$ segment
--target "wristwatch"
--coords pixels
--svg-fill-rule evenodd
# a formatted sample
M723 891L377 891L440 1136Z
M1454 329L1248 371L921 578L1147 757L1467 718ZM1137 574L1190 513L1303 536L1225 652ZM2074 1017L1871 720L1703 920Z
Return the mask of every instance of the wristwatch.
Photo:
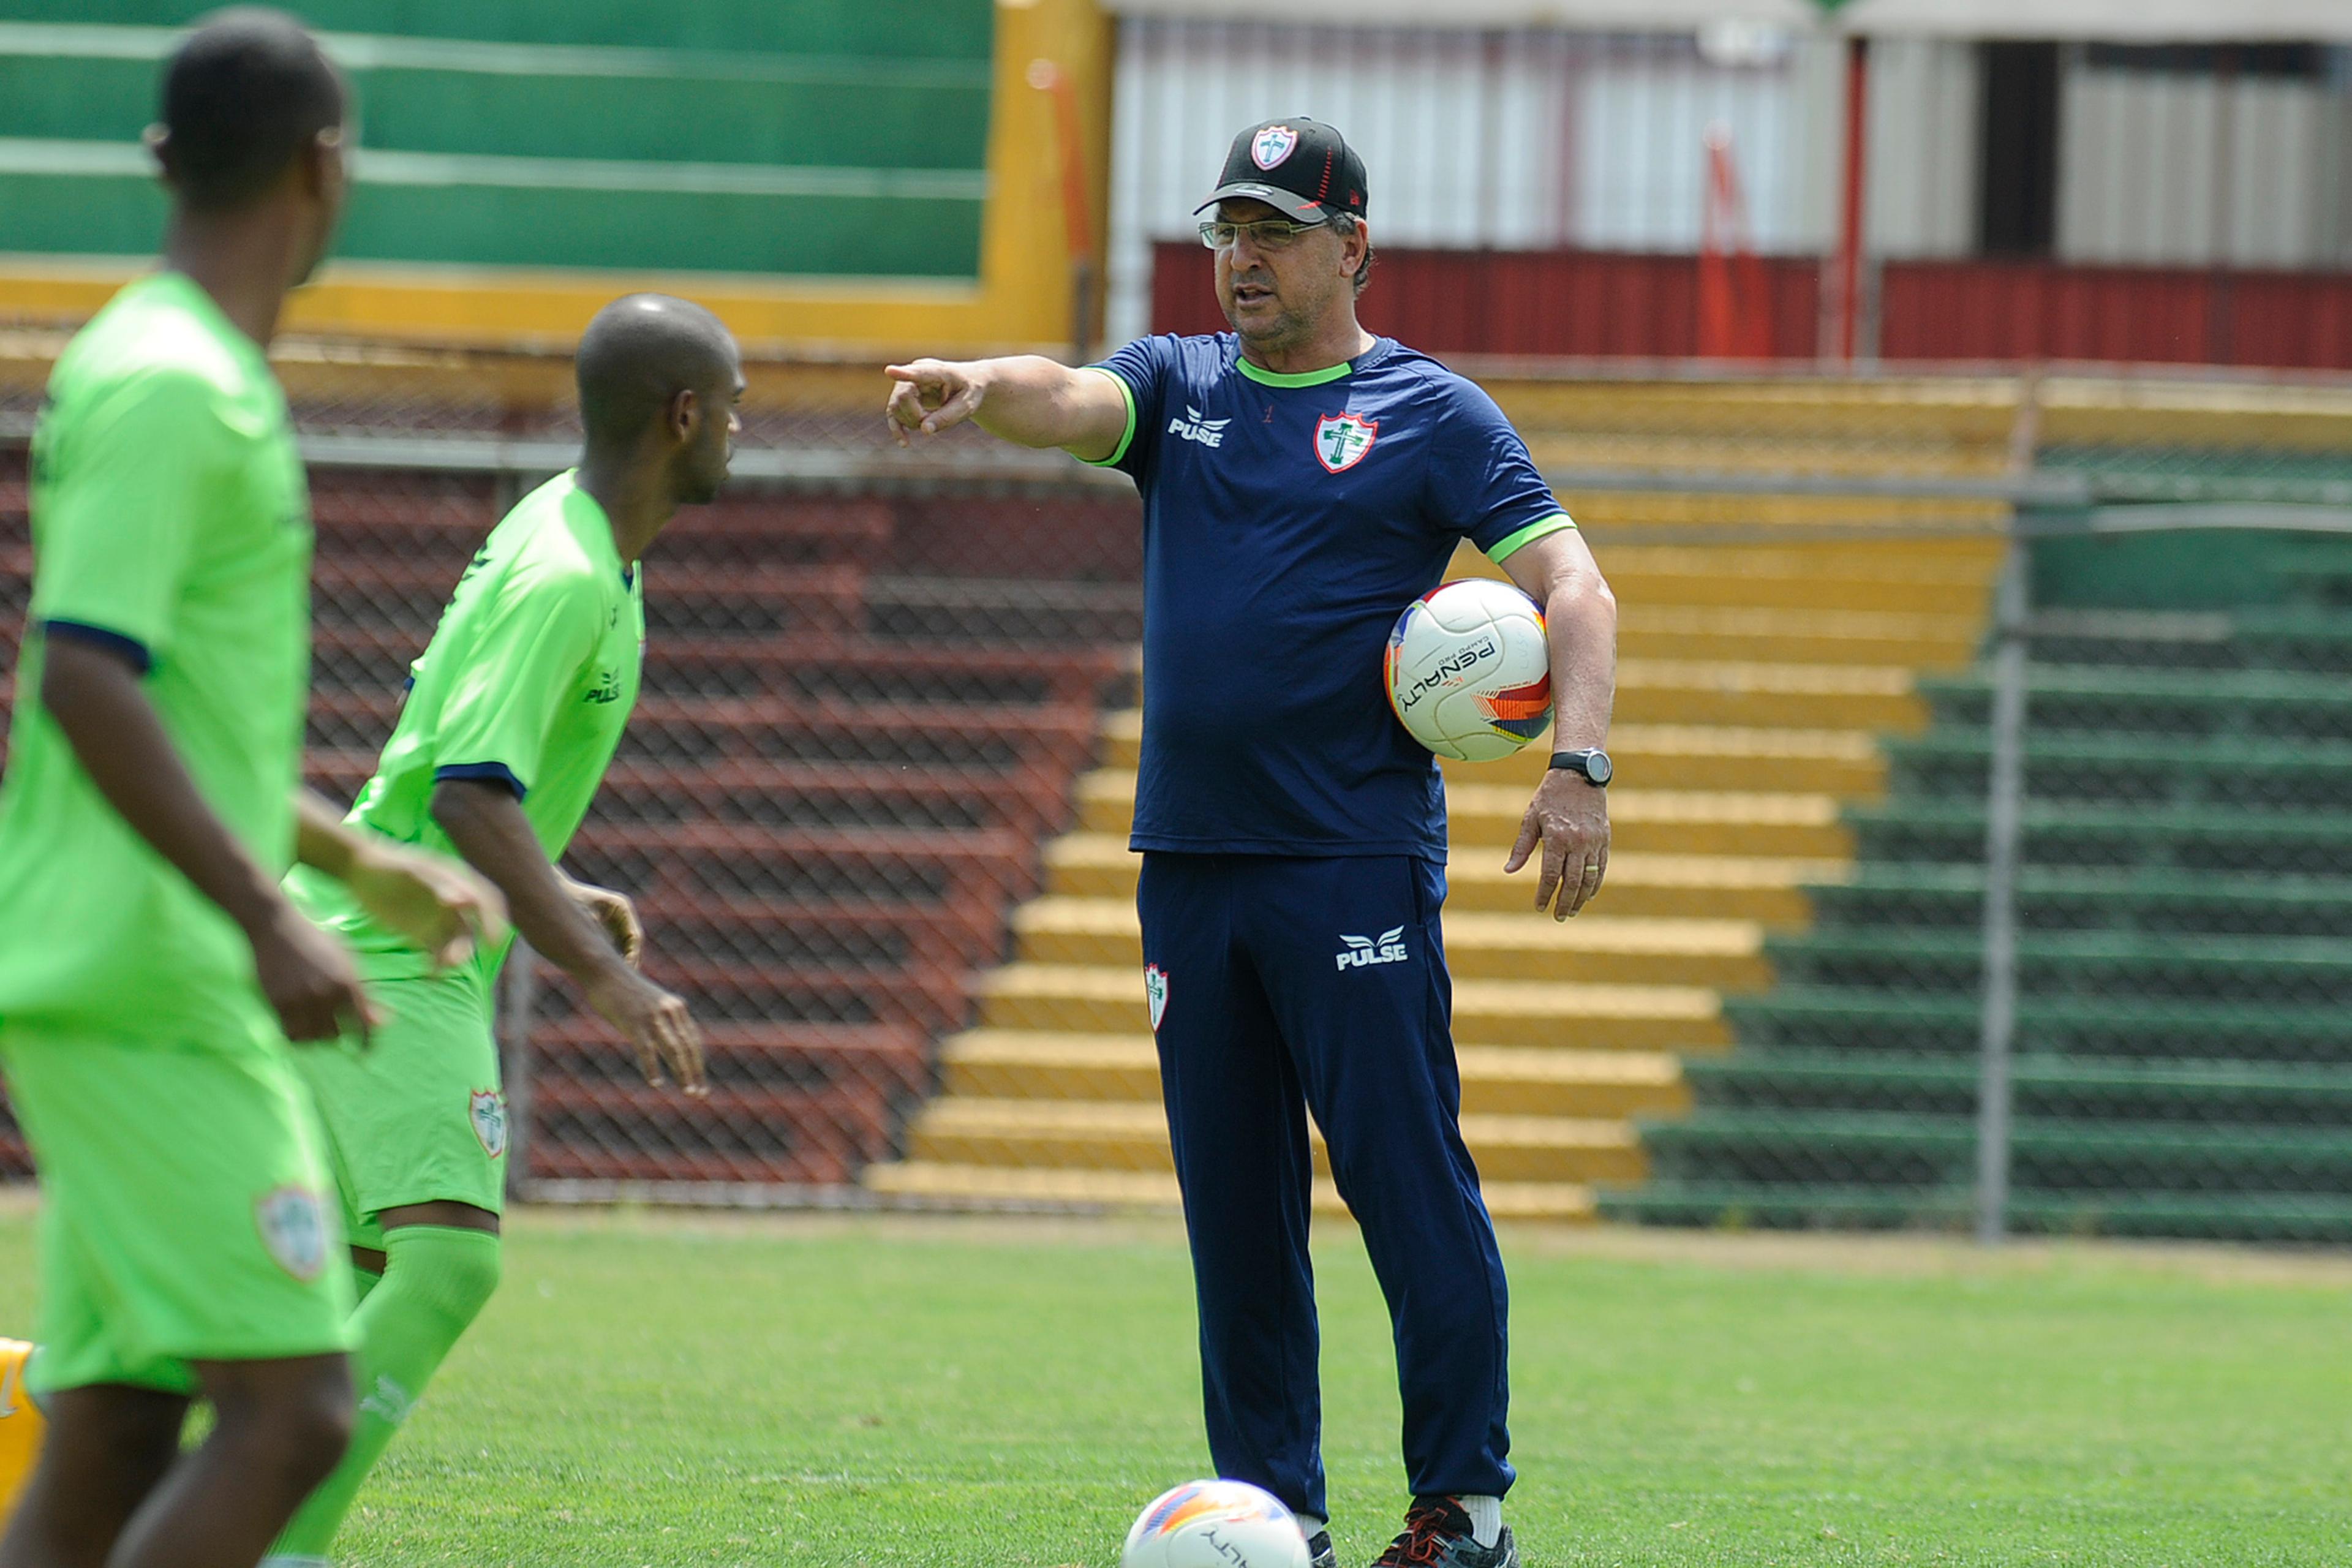
M1610 759L1605 752L1597 747L1552 752L1549 763L1550 769L1573 773L1593 786L1605 788L1610 782L1613 772Z

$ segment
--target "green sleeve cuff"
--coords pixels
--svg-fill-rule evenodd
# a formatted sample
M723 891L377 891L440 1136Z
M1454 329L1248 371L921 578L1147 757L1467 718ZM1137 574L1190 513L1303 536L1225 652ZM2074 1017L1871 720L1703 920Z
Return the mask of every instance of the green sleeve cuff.
M1528 543L1559 531L1576 530L1577 524L1562 511L1528 525L1507 535L1485 550L1490 560L1498 564Z
M1097 459L1079 458L1080 461L1097 467L1110 467L1119 462L1129 450L1138 429L1138 411L1134 392L1122 376L1105 366L1092 365L1086 368L1106 376L1120 390L1126 407L1126 425L1119 440L1109 456Z

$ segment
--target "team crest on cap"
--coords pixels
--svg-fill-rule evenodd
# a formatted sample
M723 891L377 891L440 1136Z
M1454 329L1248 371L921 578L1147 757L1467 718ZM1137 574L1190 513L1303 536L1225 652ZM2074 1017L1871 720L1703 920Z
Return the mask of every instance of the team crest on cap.
M1252 153L1254 161L1261 170L1271 170L1285 162L1295 149L1298 139L1297 132L1287 125L1271 125L1260 131L1253 142Z
M503 1095L495 1089L477 1089L469 1095L469 1118L478 1140L490 1158L494 1160L502 1157L507 1151L509 1141L508 1114Z
M1357 465L1369 451L1375 440L1378 426L1376 421L1369 421L1351 412L1321 417L1315 432L1316 457L1329 472L1337 474Z

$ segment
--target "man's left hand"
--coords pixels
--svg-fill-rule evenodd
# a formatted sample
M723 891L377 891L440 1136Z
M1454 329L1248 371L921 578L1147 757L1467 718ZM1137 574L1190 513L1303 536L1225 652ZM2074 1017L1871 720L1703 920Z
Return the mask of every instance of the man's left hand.
M354 857L343 882L368 915L427 953L438 970L466 962L481 947L495 947L505 940L509 926L505 899L494 886L458 860L389 844L371 845Z
M1598 890L1605 875L1610 835L1604 790L1565 770L1553 770L1546 773L1525 814L1517 841L1504 868L1507 874L1519 870L1540 844L1541 858L1535 908L1551 910L1558 921L1577 914Z
M566 878L567 891L579 906L600 924L614 948L627 963L635 967L640 963L643 942L642 925L631 900L621 892Z

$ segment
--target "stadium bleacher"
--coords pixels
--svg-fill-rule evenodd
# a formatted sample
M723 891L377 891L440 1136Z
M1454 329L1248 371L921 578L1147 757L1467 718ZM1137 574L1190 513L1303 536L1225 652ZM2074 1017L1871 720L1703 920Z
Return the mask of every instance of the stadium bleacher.
M1730 1001L1769 985L1766 937L1810 918L1803 886L1842 878L1853 851L1840 806L1878 794L1885 777L1876 733L1924 726L1923 676L1964 667L1980 637L1999 549L1985 502L1591 490L1569 498L1596 538L1622 612L1610 882L1590 911L1564 927L1532 915L1532 879L1499 870L1545 754L1540 743L1509 763L1446 768L1453 842L1446 930L1465 1084L1465 1126L1496 1213L1575 1221L1593 1217L1595 1184L1639 1181L1650 1159L1632 1117L1679 1112L1690 1097L1684 1065L1727 1047ZM940 1046L943 1093L909 1122L903 1158L868 1170L867 1185L893 1195L1050 1203L1169 1203L1175 1192L1140 985L1134 858L1125 850L1140 721L1131 710L1106 720L1097 766L1079 781L1076 827L1045 847L1045 894L1013 913L1013 963L980 978L974 1025ZM2001 469L2015 398L1979 384L1580 384L1504 378L1488 383L1548 468L1664 466L1736 473L1807 463L1835 472L1980 477ZM1686 531L1733 522L1776 531L1748 543L1695 542ZM1952 536L1887 540L1871 531L1890 520L1949 527ZM1497 574L1471 551L1454 571Z
M2352 850L2342 806L2352 795L2352 547L2339 538L2239 533L2051 544L2036 573L2053 605L2032 636L2019 910L2019 1009L2010 1224L2023 1230L2311 1241L2352 1237L2352 1071L2343 1012L2352 989ZM1923 683L1936 720L1922 735L1889 739L1886 798L1845 812L1859 851L1851 877L1811 890L1818 923L1769 942L1776 986L1727 1005L1737 1050L1685 1063L1695 1110L1643 1124L1652 1179L1603 1198L1605 1214L1673 1224L1937 1226L1966 1222L1975 1178L1989 682L1971 673ZM2347 468L2287 435L2285 454L2216 453L2205 437L2129 454L2138 483L2209 484L2218 474L2342 481Z

